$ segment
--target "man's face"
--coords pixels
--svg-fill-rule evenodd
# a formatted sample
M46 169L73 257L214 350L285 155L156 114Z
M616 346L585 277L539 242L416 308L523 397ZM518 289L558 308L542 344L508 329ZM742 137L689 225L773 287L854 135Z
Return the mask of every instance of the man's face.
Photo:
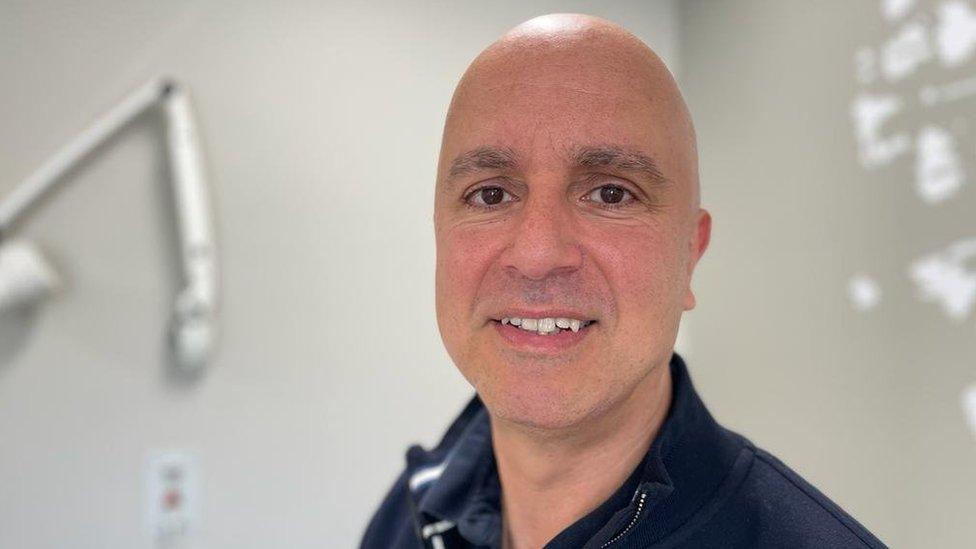
M508 68L501 64L463 88L455 98L444 135L435 201L437 315L441 334L450 356L495 416L533 427L565 427L613 408L633 393L655 368L668 364L681 313L695 304L689 286L692 270L704 246L698 238L709 219L695 206L693 154L670 104L655 97L655 91L619 72L590 67L569 70L557 63ZM552 320L569 319L569 328L551 333Z

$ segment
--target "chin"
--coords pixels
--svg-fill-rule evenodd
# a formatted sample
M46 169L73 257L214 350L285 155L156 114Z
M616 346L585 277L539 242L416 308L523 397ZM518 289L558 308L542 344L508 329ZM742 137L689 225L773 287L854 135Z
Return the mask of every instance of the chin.
M563 430L577 425L598 414L602 406L581 397L581 391L558 388L534 387L527 383L523 383L517 388L498 387L479 389L478 393L493 418L534 430Z
M580 424L600 414L614 398L614 382L608 378L589 375L583 365L592 361L580 356L564 357L557 361L533 359L525 356L513 357L491 352L464 357L468 359L457 363L461 372L478 394L493 419L532 430L563 430Z

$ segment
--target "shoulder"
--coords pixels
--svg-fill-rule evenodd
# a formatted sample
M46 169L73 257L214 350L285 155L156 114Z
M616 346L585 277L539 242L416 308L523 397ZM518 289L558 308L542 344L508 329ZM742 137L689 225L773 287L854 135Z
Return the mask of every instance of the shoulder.
M361 540L360 549L366 549L408 546L407 536L412 533L412 518L408 510L408 481L407 472L403 471L398 477L369 522Z
M474 395L434 448L427 450L418 445L411 446L406 452L406 466L398 476L368 523L360 544L361 549L416 548L420 542L418 521L422 497L436 481L444 470L449 455L454 452L468 429L482 423L487 426L487 417L479 398Z
M882 548L886 546L839 506L772 454L747 442L742 450L753 454L752 463L739 488L725 505L721 521L736 520L748 525L746 536L750 539L749 546Z

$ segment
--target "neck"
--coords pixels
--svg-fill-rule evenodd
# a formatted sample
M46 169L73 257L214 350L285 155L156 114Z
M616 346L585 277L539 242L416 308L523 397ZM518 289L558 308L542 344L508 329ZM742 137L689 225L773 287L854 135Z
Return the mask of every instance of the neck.
M653 369L625 400L604 413L568 428L544 432L492 417L492 436L502 493L503 535L506 549L543 546L560 532L602 504L622 485L644 457L666 416L671 400L671 379L669 365L665 363Z

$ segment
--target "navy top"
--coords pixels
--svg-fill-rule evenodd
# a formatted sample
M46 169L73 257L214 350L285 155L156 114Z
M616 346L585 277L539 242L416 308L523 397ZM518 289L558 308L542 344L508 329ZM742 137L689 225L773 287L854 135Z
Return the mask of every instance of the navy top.
M709 414L693 387L683 360L676 353L670 362L673 384L673 396L668 415L645 457L622 486L599 507L562 531L544 548L622 549L627 548L844 548L885 547L875 536L784 464L743 437L720 426ZM428 452L415 445L407 451L407 466L369 523L361 544L361 549L386 548L499 548L501 544L500 486L492 448L489 415L476 395L448 429L438 446Z

